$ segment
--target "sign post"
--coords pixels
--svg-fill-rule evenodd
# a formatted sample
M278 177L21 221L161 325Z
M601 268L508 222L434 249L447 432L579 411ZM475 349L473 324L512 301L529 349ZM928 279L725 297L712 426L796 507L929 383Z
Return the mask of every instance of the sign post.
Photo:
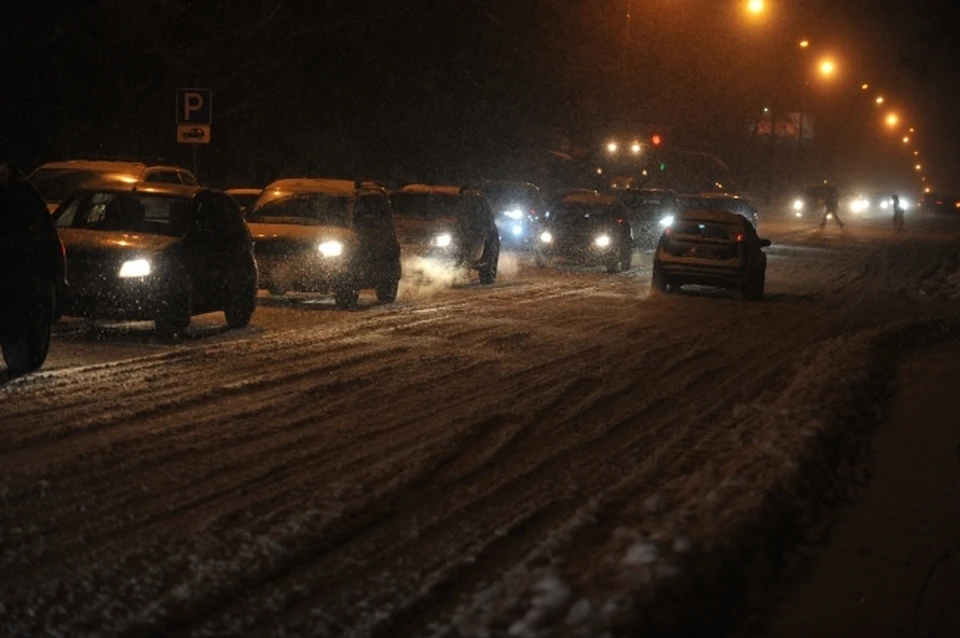
M212 112L212 89L176 89L176 108L177 142L184 144L191 144L193 149L193 174L198 175L198 144L210 144L211 134Z

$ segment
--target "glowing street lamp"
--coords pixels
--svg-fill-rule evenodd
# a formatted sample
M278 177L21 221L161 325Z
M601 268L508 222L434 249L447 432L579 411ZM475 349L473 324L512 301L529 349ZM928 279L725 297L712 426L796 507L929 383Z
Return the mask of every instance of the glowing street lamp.
M920 171L922 168L921 164L916 164L915 166L915 170Z
M758 15L764 12L766 7L764 0L749 0L746 4L746 8L747 12L754 15Z
M910 142L910 140L909 136L904 136L902 139L903 143L905 143L905 144Z
M878 96L875 100L876 104L881 105L883 104L885 100L883 96Z
M869 88L869 84L867 83L863 83L860 88L862 89L860 90L868 90Z
M836 66L833 60L829 59L825 59L820 62L819 67L819 71L821 75L825 77L829 77L833 76L836 71Z
M805 49L809 47L810 43L808 40L804 39L799 42L800 47Z
M913 154L914 156L918 156L919 155L919 151L915 150L914 149Z
M612 141L607 144L607 151L611 154L613 154L617 152L619 148L619 145L614 141Z
M635 155L639 154L641 151L641 146L638 142L634 142L631 147L631 152Z
M885 117L885 122L888 127L893 128L897 126L899 122L899 116L895 113L890 113Z
M916 132L915 131L915 130L912 126L910 129L909 127L909 132L912 133Z

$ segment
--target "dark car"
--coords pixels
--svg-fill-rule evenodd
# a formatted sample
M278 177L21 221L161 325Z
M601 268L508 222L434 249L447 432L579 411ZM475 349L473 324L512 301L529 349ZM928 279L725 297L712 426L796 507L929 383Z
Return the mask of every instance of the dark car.
M245 216L252 210L263 191L261 188L232 188L225 191L228 195L234 198L240 207L242 213Z
M15 374L30 372L41 367L48 353L52 325L58 318L66 287L63 247L42 198L21 173L6 165L0 165L0 300L0 345L8 369Z
M188 327L192 315L222 310L231 329L247 326L255 309L258 278L251 237L235 201L222 192L194 187L169 185L119 186L112 183L80 189L59 208L54 218L66 248L68 277L72 287L66 314L97 319L154 320L158 333L171 334Z
M395 301L402 272L400 249L388 196L381 184L332 179L283 179L268 185L246 218L254 237L262 284L272 295L281 295L289 291L333 293L338 305L345 308L356 306L361 289L375 289L378 301L388 303Z
M655 253L653 267L652 288L657 291L667 291L688 284L705 285L734 290L746 299L758 299L763 297L765 285L766 257L762 249L771 245L769 240L760 238L752 224L743 215L715 210L684 210L679 213L673 224L664 231Z
M709 210L724 211L743 216L750 221L753 227L757 229L759 222L759 215L757 209L749 199L738 195L718 193L688 194L678 196L679 210Z
M493 211L501 237L504 246L515 248L529 247L539 220L546 211L544 196L536 185L520 181L497 181L487 180L482 189Z
M595 194L576 194L567 196L558 202L542 225L536 246L535 259L538 266L544 266L552 262L561 262L582 265L605 265L607 272L613 273L630 268L634 244L631 230L624 207L613 197Z
M677 213L679 206L677 195L673 190L665 189L628 189L617 192L617 197L627 211L627 218L630 223L635 242L638 246L653 248L665 228L671 224Z
M181 184L189 186L198 186L198 181L190 171L177 166L149 164L140 162L88 160L69 160L44 164L31 173L29 180L40 193L47 203L48 210L53 213L61 202L65 200L75 191L89 183L101 183L111 181L121 184L132 184L140 182L147 184Z
M392 194L391 199L401 243L406 254L411 257L419 257L441 266L464 267L477 270L480 283L487 285L495 282L498 270L500 250L500 236L493 213L484 195L479 189L466 187L411 184Z

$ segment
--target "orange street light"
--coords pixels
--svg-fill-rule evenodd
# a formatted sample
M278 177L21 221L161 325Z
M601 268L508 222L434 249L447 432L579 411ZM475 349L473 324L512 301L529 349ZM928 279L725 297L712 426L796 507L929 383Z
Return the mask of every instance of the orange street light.
M902 141L903 141L904 144L909 143L910 139L908 136L904 136Z
M758 15L764 12L766 8L764 0L749 0L746 4L746 11L752 14Z
M607 144L607 151L612 154L617 152L619 147L617 143L614 141L612 141Z
M909 130L910 133L914 133L915 131L915 130L912 126Z
M884 101L885 101L883 96L878 96L875 101L877 103L876 104L880 105L884 103Z
M892 128L897 126L899 122L899 116L894 113L890 113L885 117L885 122L888 127Z
M869 89L869 84L867 83L863 83L860 88L863 90L865 90Z
M634 142L631 147L631 152L635 155L640 153L641 151L641 146L639 142Z
M916 164L915 166L915 170L920 171L922 168L921 164Z
M929 193L931 192L931 188L929 186L924 188L924 193L930 194Z
M833 76L836 71L836 66L832 59L825 59L820 62L819 67L819 71L821 75L825 77L829 77Z
M918 156L919 155L919 151L915 150L914 149L913 154L914 156Z
M804 49L809 47L810 43L808 40L804 39L799 42L799 46Z

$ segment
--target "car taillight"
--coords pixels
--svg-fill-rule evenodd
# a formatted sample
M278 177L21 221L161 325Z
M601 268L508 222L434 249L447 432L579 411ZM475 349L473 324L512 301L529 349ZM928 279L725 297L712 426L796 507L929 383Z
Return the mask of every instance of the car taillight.
M66 250L65 245L62 240L58 240L60 244L61 252L64 259L65 259L66 255Z
M736 239L737 243L743 243L744 241L744 235L743 233L739 233Z
M668 227L664 230L664 235L666 236L670 236L672 233L672 228Z

